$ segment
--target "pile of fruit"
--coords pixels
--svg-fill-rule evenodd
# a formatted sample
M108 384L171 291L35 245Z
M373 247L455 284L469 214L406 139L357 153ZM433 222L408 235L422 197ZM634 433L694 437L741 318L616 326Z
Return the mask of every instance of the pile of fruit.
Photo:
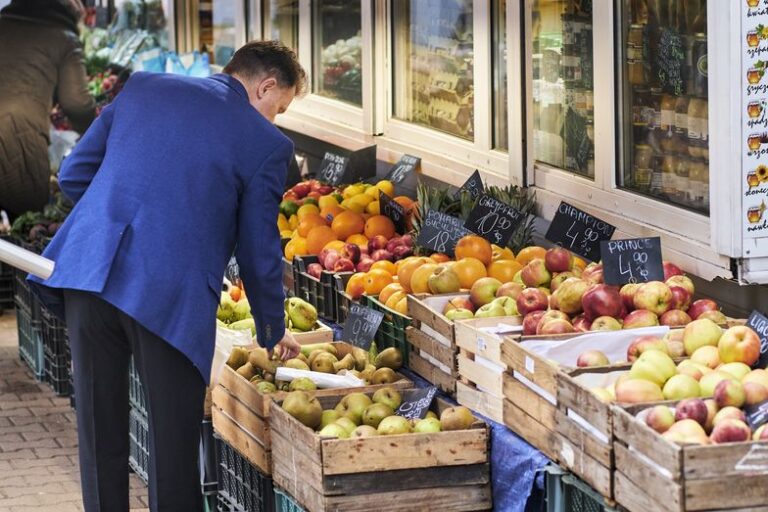
M598 388L591 390L601 399L608 402L633 403L713 397L719 407L752 405L768 399L768 371L761 369L751 370L760 357L760 340L755 331L746 326L736 326L724 330L710 319L699 319L692 322L683 330L670 331L664 339L648 336L639 337L629 345L626 358L632 363L631 369L606 388ZM590 351L579 356L578 366L607 365L607 357L599 351ZM676 364L673 358L681 358L685 356L689 357Z
M382 435L392 435L416 433L431 433L443 431L466 430L476 421L470 410L462 406L445 408L439 417L430 410L424 419L413 420L394 414L403 401L400 392L393 388L387 387L378 390L371 395L359 392L346 395L339 402L334 409L323 410L319 401L304 391L296 391L289 394L282 403L282 408L304 425L318 431L319 436L344 439L368 437Z
M327 270L338 271L342 270L353 271L364 253L369 255L371 260L375 261L374 252L386 248L390 240L396 237L395 226L389 218L379 213L379 192L394 196L394 187L391 182L384 180L372 185L359 183L347 186L340 192L315 180L297 184L285 193L278 218L278 227L283 238L289 239L284 250L285 257L292 261L294 256L319 255L324 249L333 250L341 254L347 245L357 246L360 254L350 252L348 256L358 254L357 260L345 256L344 265L323 266ZM407 212L413 212L414 202L403 196L393 197ZM394 261L396 255L392 253L385 258L381 252L377 257ZM374 250L369 252L369 242L375 239Z
M250 329L253 335L257 334L255 322L252 316L249 302L243 289L225 281L225 290L221 292L221 297L217 312L217 323L222 326L234 330L241 330ZM304 300L293 297L285 300L284 306L285 312L285 326L292 332L299 333L312 331L318 328L318 314L316 308Z
M302 345L300 354L295 358L282 362L276 353L271 359L266 350L261 348L246 349L242 347L234 347L226 364L254 385L261 393L271 393L276 391L315 390L317 385L308 377L302 377L288 381L276 381L275 376L278 368L282 366L294 369L330 374L351 374L369 384L390 384L400 379L395 371L402 366L402 355L397 348L388 348L377 354L374 344L370 352L353 346L351 351L339 359L339 354L334 343Z

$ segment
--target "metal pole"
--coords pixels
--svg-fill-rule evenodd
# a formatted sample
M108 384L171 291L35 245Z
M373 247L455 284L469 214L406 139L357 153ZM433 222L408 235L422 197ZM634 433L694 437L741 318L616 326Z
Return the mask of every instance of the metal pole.
M15 245L0 239L0 262L6 263L12 266L32 274L42 279L46 279L50 277L54 270L55 262L51 260Z

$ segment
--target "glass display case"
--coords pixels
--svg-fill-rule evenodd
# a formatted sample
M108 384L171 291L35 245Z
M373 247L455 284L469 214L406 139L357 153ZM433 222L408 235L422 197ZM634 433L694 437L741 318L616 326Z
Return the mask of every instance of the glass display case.
M707 5L706 0L624 0L621 21L621 69L623 165L619 180L622 187L705 213L709 212L709 167Z
M532 45L533 157L537 161L593 179L595 175L594 156L594 112L592 0L534 0L532 10Z
M318 95L343 101L362 107L362 29L361 6L359 1L337 0L316 0L312 2L313 10L312 17L314 42L313 47L313 92Z
M264 20L265 24L264 31L265 37L271 39L278 40L297 51L298 50L299 32L299 0L264 0Z
M394 96L394 113L397 118L439 130L470 140L474 139L474 99L473 0L392 0Z
M508 103L507 62L507 4L506 0L496 0L494 4L493 17L493 49L492 62L494 83L493 98L493 140L494 148L507 151L509 144L507 107Z
M211 0L199 2L199 48L209 53L211 64L222 66L226 65L231 58L238 46L237 21L238 11L243 9L243 1L233 0Z

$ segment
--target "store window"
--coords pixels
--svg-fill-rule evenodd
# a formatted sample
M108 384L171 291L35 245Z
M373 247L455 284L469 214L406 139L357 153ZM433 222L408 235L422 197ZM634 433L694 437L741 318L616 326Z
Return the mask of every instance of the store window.
M237 32L236 25L237 9L243 9L242 0L212 0L199 2L199 34L201 50L209 53L211 64L222 66L227 64L237 48Z
M264 5L265 19L265 33L271 39L278 40L284 44L296 50L298 49L299 4L298 0L266 0Z
M494 101L493 108L494 130L494 147L506 151L508 147L507 84L507 59L506 0L497 0L494 4L494 35L493 42Z
M393 0L393 55L394 105L396 117L470 140L474 139L473 26L473 0Z
M532 13L533 133L534 160L590 178L594 178L593 57L592 0L534 0Z
M622 32L623 104L623 141L620 183L625 188L705 213L709 212L708 92L706 18L706 0L624 0L621 28Z
M313 51L315 52L314 92L319 95L347 102L362 107L362 64L361 5L359 1L339 0L313 0L314 46Z

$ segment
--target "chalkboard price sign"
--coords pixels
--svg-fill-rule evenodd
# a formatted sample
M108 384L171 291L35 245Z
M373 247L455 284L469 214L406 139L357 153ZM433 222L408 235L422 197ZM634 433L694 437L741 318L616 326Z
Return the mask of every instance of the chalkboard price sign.
M504 247L513 234L518 225L526 217L523 213L483 193L480 197L464 225L469 230L481 236L492 243Z
M598 261L600 257L600 242L604 240L610 240L615 230L614 226L565 202L561 202L546 234L546 239L571 251L591 261Z
M406 154L405 153L387 174L386 179L395 184L401 183L420 166L421 158Z
M463 222L457 218L434 210L430 210L422 225L418 236L416 242L419 246L428 248L437 252L444 253L453 257L455 247L459 239L470 233L463 225Z
M404 234L406 230L406 213L404 209L400 204L396 202L385 193L380 191L379 196L380 213L391 219L398 234Z
M470 195L473 200L478 198L484 191L484 186L480 174L478 170L476 170L457 192L454 197L460 197L462 191L468 191Z
M629 283L641 283L651 281L664 281L664 275L661 248L661 242L659 237L621 240L601 241L601 255L603 264L604 280L606 284L615 285L621 285Z
M320 166L319 179L322 181L332 185L337 185L341 183L349 161L349 158L330 152L326 152Z
M411 390L401 393L402 402L396 412L397 415L402 416L408 419L423 419L429 410L437 391L436 387L423 388Z
M349 343L365 350L369 349L373 341L384 316L383 312L374 310L356 303L352 303L343 329L342 338Z
M754 330L760 338L761 344L760 356L758 362L753 366L756 368L766 368L768 365L768 318L759 312L757 311L753 311L748 318L746 325Z
M768 400L767 400L760 403L750 406L745 407L745 413L748 424L753 431L757 429L768 422Z

